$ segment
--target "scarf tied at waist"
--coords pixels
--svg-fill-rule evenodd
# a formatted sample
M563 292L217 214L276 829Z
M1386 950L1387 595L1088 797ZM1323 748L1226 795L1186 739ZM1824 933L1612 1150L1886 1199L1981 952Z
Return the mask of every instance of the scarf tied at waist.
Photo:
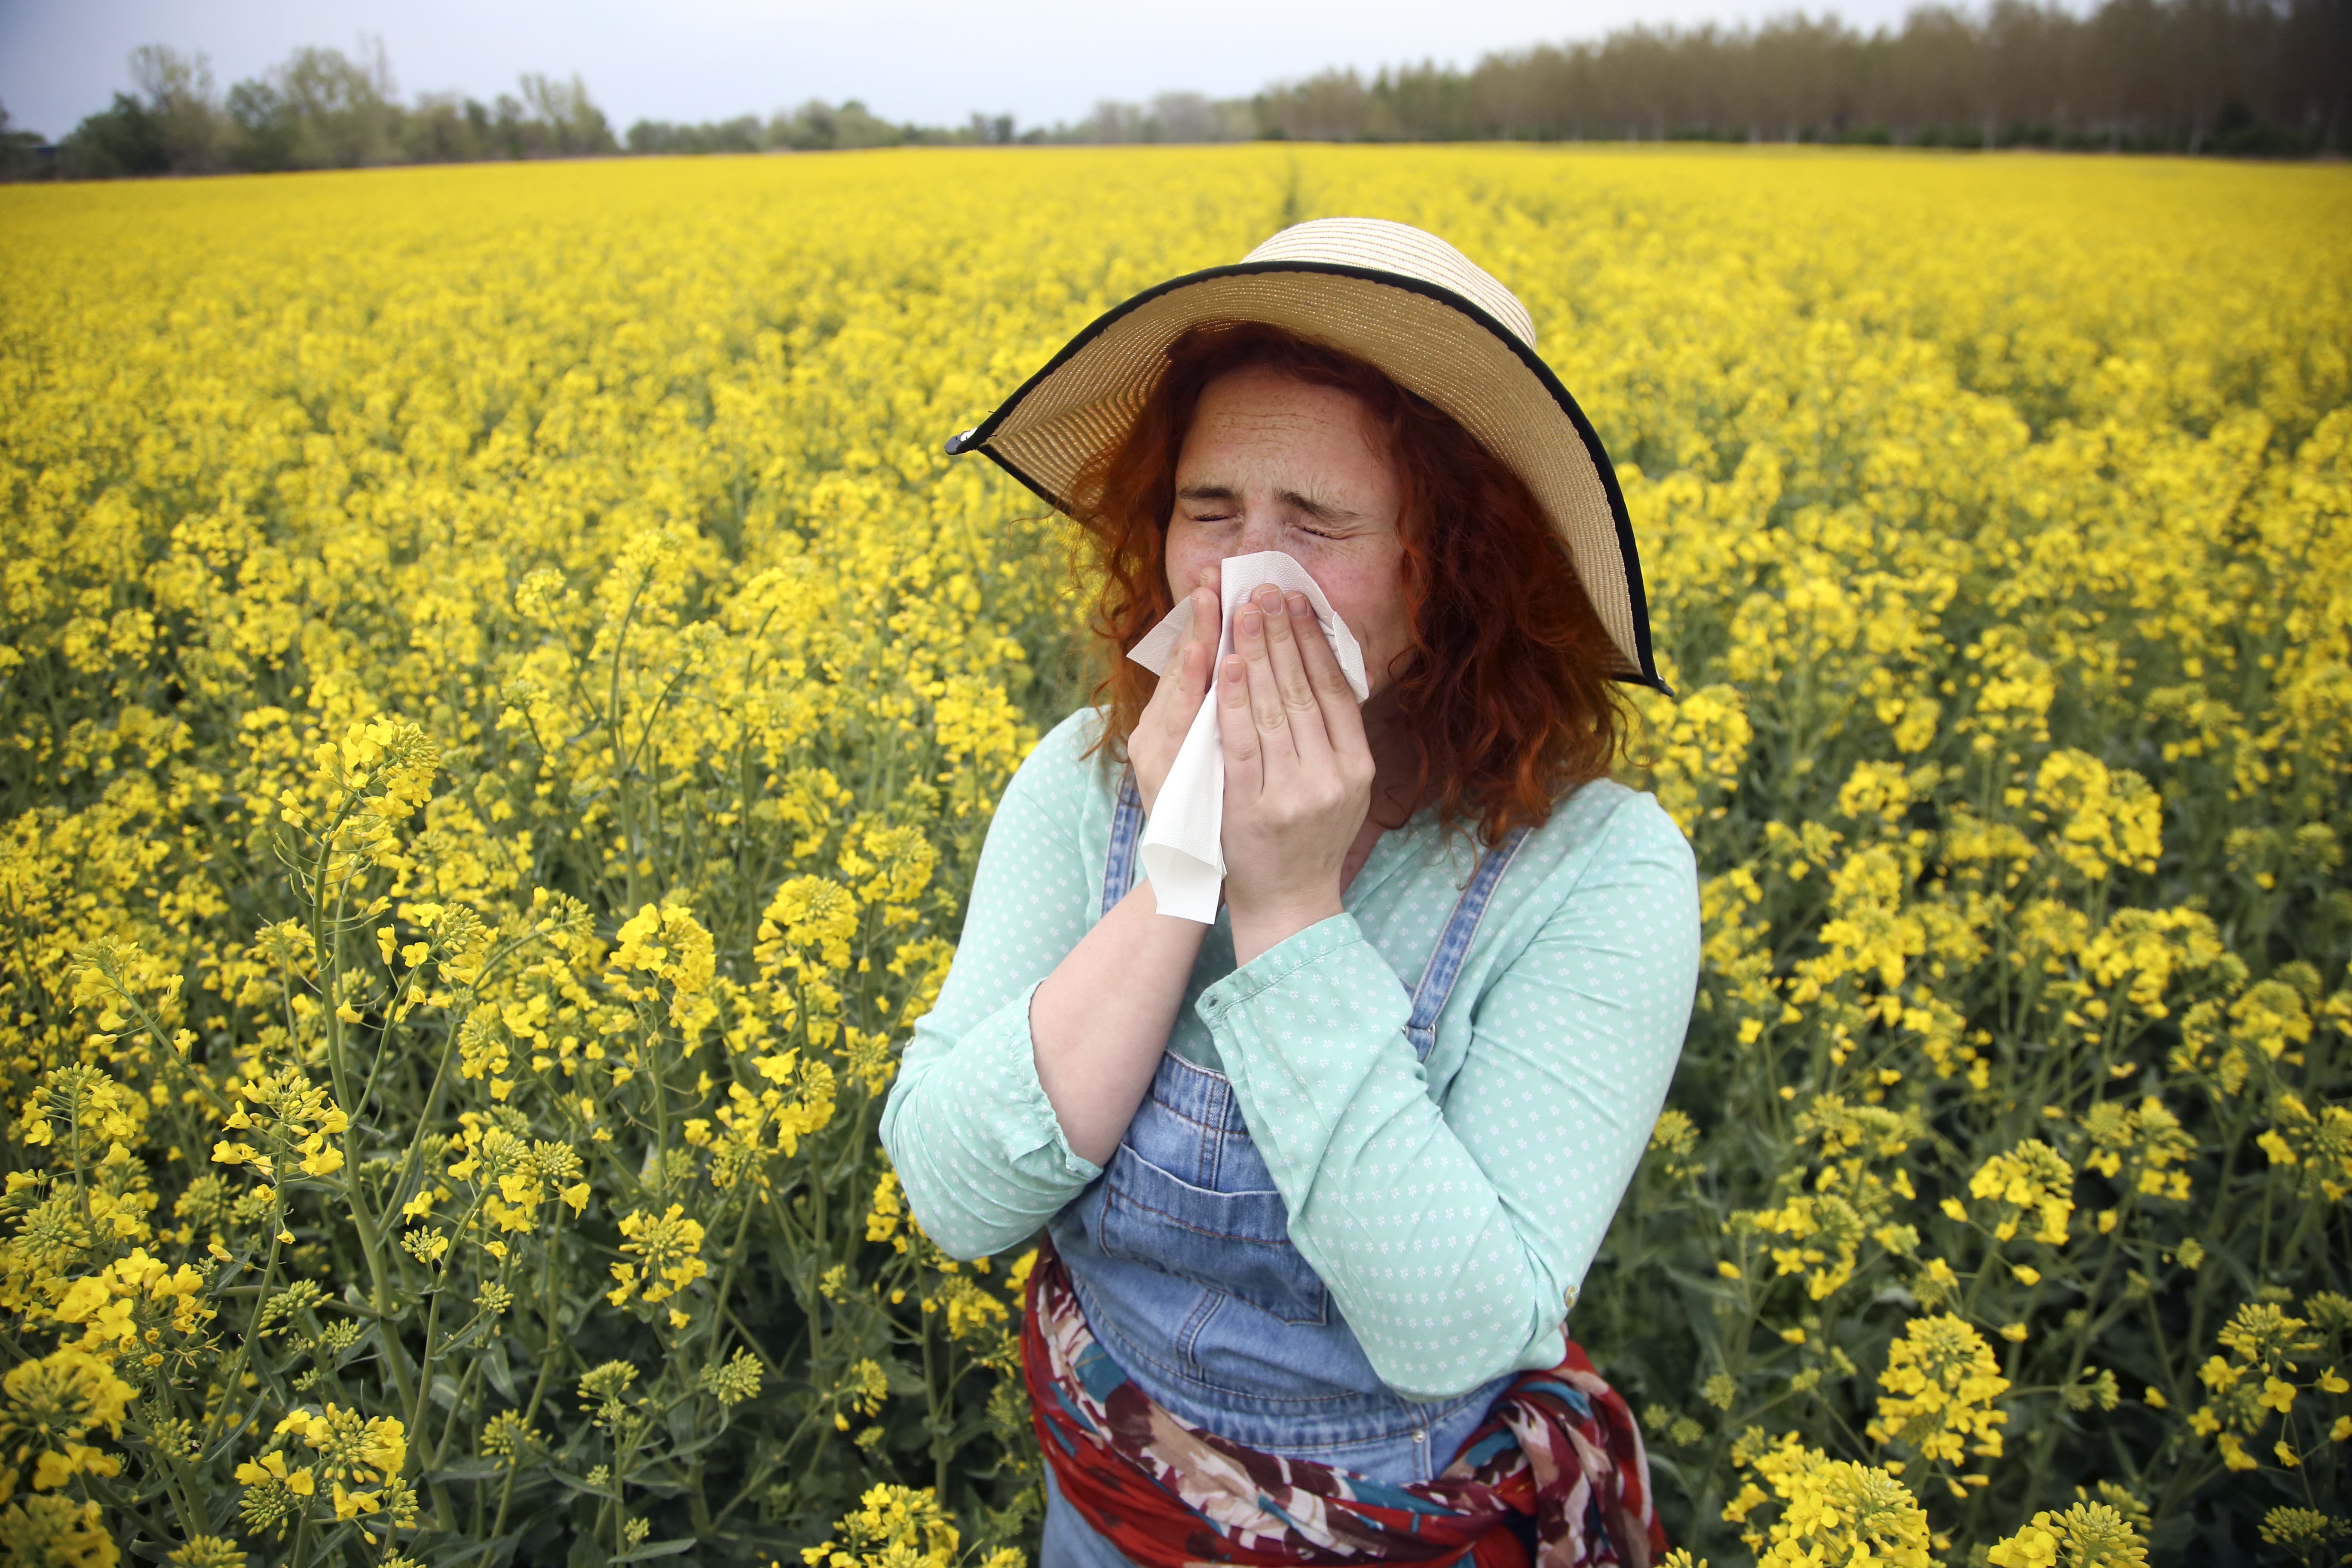
M1280 1457L1223 1438L1178 1418L1135 1384L1094 1339L1063 1264L1045 1243L1030 1277L1023 1334L1024 1367L1038 1439L1064 1498L1095 1531L1143 1568L1191 1568L1206 1564L1295 1565L1392 1562L1480 1568L1650 1568L1667 1550L1664 1531L1654 1516L1645 1450L1630 1408L1571 1340L1559 1365L1514 1378L1444 1471L1430 1481L1396 1486L1307 1460Z

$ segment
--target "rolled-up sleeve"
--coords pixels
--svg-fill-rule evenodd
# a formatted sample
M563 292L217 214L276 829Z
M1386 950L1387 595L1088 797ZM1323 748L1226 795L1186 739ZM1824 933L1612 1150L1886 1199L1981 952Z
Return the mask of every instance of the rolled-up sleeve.
M1661 1105L1687 1026L1700 955L1696 878L1688 842L1652 798L1630 795L1612 816L1595 851L1534 895L1557 900L1539 930L1478 995L1471 1044L1440 1108L1405 1032L1411 1001L1398 974L1344 914L1298 932L1203 992L1196 1009L1214 1037L1253 1134L1289 1210L1291 1239L1327 1284L1379 1373L1402 1394L1451 1398L1515 1367L1548 1365L1560 1354L1563 1320L1635 1167Z
M1051 733L1015 773L991 824L968 906L962 940L935 1007L917 1022L884 1110L880 1133L914 1215L932 1239L951 1256L969 1258L1001 1251L1032 1235L1100 1171L1071 1149L1038 1078L1029 1022L1030 996L1089 929L1087 868L1076 836L1077 803L1067 786L1085 776L1066 753L1081 745L1073 720Z

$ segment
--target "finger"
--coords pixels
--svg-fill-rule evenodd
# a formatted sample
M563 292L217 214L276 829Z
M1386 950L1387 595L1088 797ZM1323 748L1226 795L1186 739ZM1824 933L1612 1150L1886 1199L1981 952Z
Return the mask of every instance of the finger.
M1219 637L1219 608L1214 593L1200 587L1190 596L1192 615L1187 638L1179 651L1179 666L1182 676L1181 690L1184 710L1181 722L1188 726L1210 686Z
M1213 588L1204 584L1195 588L1189 597L1192 616L1187 640L1208 648L1213 656L1222 638L1222 611L1218 595Z
M1229 801L1254 801L1264 788L1263 752L1259 734L1252 717L1246 663L1236 655L1223 660L1218 699L1222 705L1219 726L1226 772L1226 789Z
M1283 594L1270 585L1259 591L1258 603L1263 614L1272 676L1286 712L1296 752L1303 763L1312 764L1329 756L1330 748L1318 697L1303 663L1302 642L1308 637L1320 641L1319 630L1311 618L1302 631Z
M1169 731L1171 727L1171 715L1181 705L1184 648L1180 647L1175 659L1163 668L1138 718L1136 731L1139 736ZM1174 726L1181 729L1181 721Z
M1153 719L1171 753L1180 745L1197 713L1208 680L1198 648L1189 645L1179 651L1178 658L1162 679L1160 692L1153 699L1158 710Z
M1310 603L1303 594L1291 594L1286 603L1307 679L1318 700L1325 732L1335 754L1359 759L1370 757L1359 702L1345 672L1323 632Z
M1197 639L1188 643L1182 650L1181 686L1187 724L1210 687L1216 651L1213 644Z
M1203 643L1204 626L1215 626L1214 597L1196 589L1192 598L1192 619L1171 663L1165 668L1142 716L1142 721L1153 724L1173 742L1179 742L1188 731L1210 686L1215 654L1213 639Z
M1288 716L1273 674L1267 634L1267 617L1255 602L1244 602L1234 617L1236 652L1244 662L1252 719L1260 734L1268 774L1285 770L1297 756Z

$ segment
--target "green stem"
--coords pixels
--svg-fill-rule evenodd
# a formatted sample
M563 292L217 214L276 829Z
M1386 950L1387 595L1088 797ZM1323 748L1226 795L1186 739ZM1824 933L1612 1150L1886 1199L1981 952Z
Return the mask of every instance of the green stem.
M817 1420L817 1412L812 1411L784 1441L771 1458L757 1468L735 1496L713 1517L710 1527L714 1531L739 1507L749 1499L763 1481L783 1465L793 1447Z
M268 1285L274 1275L281 1249L284 1230L284 1192L282 1183L275 1187L271 1245L235 1360L223 1384L223 1400L207 1425L197 1448L206 1463L218 1456L205 1454L220 1432L220 1425L236 1403L244 1372L257 1332L259 1316L268 1299Z
M344 1191L370 1277L371 1301L383 1320L378 1332L385 1366L400 1406L414 1409L416 1393L410 1385L405 1352L393 1322L392 1293L386 1273L381 1229L359 1189L355 1121L348 1119L342 1136ZM331 1065L339 1105L348 1107L348 1071L344 1055L340 1005L339 931L331 946L326 921L328 868L332 858L334 836L358 802L358 795L351 792L320 837L312 878L311 926L314 952L320 966Z
M728 1261L715 1295L718 1310L714 1315L712 1364L717 1364L719 1346L716 1343L720 1327L723 1323L726 1302L742 1255L743 1243L755 1198L748 1189L744 1191L740 1212L733 1238L728 1249Z
M604 719L614 769L614 783L616 805L620 814L625 859L624 873L625 906L632 913L640 903L638 866L639 853L634 807L625 773L624 742L619 715L619 687L627 632L641 596L653 575L648 569L633 592L615 632Z
M100 1478L85 1471L77 1479L107 1510L136 1520L151 1540L158 1542L169 1541L169 1528L131 1500L123 1496Z

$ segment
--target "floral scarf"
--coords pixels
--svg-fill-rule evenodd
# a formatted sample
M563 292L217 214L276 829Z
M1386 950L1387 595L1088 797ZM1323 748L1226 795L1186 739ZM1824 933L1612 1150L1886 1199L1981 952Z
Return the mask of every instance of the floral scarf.
M1665 1537L1653 1512L1646 1453L1630 1409L1571 1341L1559 1365L1515 1378L1444 1473L1430 1482L1394 1486L1311 1461L1282 1458L1229 1441L1181 1420L1135 1385L1094 1339L1061 1260L1044 1246L1031 1278L1022 1350L1036 1433L1065 1499L1119 1551L1145 1568L1189 1568L1210 1564L1346 1564L1383 1561L1486 1568L1647 1568L1665 1552Z

